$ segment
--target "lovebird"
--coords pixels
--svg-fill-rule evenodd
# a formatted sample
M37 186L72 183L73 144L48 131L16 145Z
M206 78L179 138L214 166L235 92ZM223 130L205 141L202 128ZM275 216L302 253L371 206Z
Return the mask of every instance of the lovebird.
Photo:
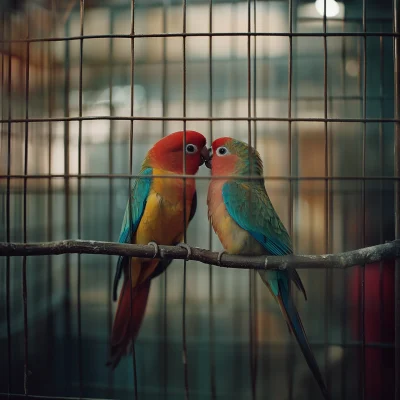
M182 131L176 132L166 136L154 144L145 157L139 174L140 178L136 179L132 186L131 198L127 205L119 238L119 243L150 244L154 246L156 256L158 252L158 244L167 245L181 245L190 251L190 247L182 243L184 232L196 212L197 202L195 178L175 178L184 173L183 160L185 156L186 175L195 175L200 167L209 156L205 137L199 132L186 130L186 134ZM114 281L113 293L114 301L117 297L118 284L123 272L124 277L112 330L110 352L110 356L107 365L114 369L118 364L122 356L128 354L132 348L132 339L136 338L144 315L150 288L151 279L163 272L172 260L164 260L121 256L118 260ZM131 271L131 281L129 277L129 267ZM132 290L129 286L132 281Z
M222 176L218 179L211 179L207 196L208 216L213 228L225 250L219 254L219 260L223 253L246 255L268 255L281 256L293 253L291 238L273 207L265 188L263 176L263 165L259 154L256 150L245 143L228 137L215 139L210 150L210 159L205 163L211 170L212 178ZM259 270L261 278L277 302L291 332L293 333L325 399L329 397L323 378L311 349L299 315L292 298L291 291L291 281L301 291L306 299L306 291L296 270ZM239 178L251 175L256 179Z

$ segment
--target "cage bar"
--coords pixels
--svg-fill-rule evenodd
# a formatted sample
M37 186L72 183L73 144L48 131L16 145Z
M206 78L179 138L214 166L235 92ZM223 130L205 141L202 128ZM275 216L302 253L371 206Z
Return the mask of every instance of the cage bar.
M396 267L395 272L395 380L395 398L400 397L400 261L398 258L395 263ZM399 86L400 78L400 43L399 39L396 35L394 38L394 96L395 96L394 113L396 117L400 115L400 90ZM395 126L394 149L394 174L399 180L400 174L400 124L396 122ZM400 238L400 184L398 179L395 184L395 208L394 212L395 222L395 237ZM396 34L399 32L400 18L400 6L398 0L394 0L393 3L393 29Z

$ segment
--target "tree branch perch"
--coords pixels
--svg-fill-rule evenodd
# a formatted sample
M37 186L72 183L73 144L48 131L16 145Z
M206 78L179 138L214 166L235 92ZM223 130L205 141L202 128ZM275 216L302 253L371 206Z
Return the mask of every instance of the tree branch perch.
M345 269L357 265L369 264L385 260L400 258L400 239L390 242L360 249L336 254L314 255L289 255L280 257L272 256L265 257L259 256L243 256L223 254L219 264L218 259L218 253L203 249L192 247L191 255L187 259L208 264L230 268L251 269L264 270L262 269L315 268ZM10 243L0 242L0 256L28 256L74 254L94 254L115 255L148 258L153 258L155 250L153 246L149 245L125 244L110 242L79 240L63 240L61 241L34 243ZM186 259L188 255L187 250L178 246L169 246L159 245L160 252L155 258Z

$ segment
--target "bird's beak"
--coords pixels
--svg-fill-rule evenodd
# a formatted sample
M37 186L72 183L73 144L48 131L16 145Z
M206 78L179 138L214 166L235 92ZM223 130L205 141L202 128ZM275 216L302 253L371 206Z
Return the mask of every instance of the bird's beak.
M211 169L212 167L212 150L211 146L208 150L207 148L207 158L205 160L205 164L207 168Z
M201 161L200 165L202 165L204 162L207 167L207 168L211 168L211 154L209 149L208 149L205 145L201 151Z

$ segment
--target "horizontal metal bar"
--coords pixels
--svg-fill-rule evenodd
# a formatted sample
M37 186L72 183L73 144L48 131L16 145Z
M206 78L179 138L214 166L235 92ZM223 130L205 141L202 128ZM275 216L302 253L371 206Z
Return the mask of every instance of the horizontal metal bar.
M161 178L169 178L180 179L184 178L200 180L211 180L226 179L257 180L261 178L265 180L276 181L286 180L295 181L333 181L351 181L355 180L360 181L399 181L400 177L386 176L314 176L310 177L304 176L300 177L292 176L245 176L241 175L219 176L204 176L182 175L154 175L154 177ZM147 179L149 178L142 175L132 174L33 174L29 175L19 174L12 175L0 174L0 179L63 179L67 178L72 179L140 179Z
M361 347L364 345L361 341L355 341L343 343L343 342L334 341L322 342L314 341L310 340L310 345L313 347L317 347L336 346L344 348L348 348ZM393 349L394 347L394 343L369 342L365 342L365 347L368 348Z
M400 119L390 118L323 118L279 117L151 117L137 116L133 117L129 116L108 116L104 115L102 116L68 117L46 118L22 118L0 119L0 123L23 123L28 122L37 123L46 122L91 121L95 120L128 121L212 121L242 121L247 122L251 121L260 122L264 121L267 122L310 122L353 123L400 123Z
M347 16L344 18L333 17L328 19L328 24L331 22L356 22L360 24L362 24L363 18L361 17L349 17ZM392 23L393 19L392 17L387 17L383 16L373 17L368 16L368 23ZM323 17L298 17L297 20L299 22L316 22L320 23L323 22Z
M161 33L154 34L108 34L86 35L81 35L58 37L15 39L6 39L0 40L0 42L5 44L12 43L48 42L65 41L90 40L93 39L130 39L153 38L169 38L206 37L249 37L247 36L256 37L314 37L318 38L329 37L358 37L362 38L367 37L398 37L400 33L386 32L307 32L239 32L201 32L185 33L181 32L171 33Z
M185 248L178 246L169 246L159 245L158 251L151 245L125 244L110 242L83 240L63 240L61 241L34 243L18 243L0 242L0 256L28 256L74 254L102 254L126 256L130 257L180 259L199 261L207 266L210 264L222 267L244 269L268 270L273 269L285 270L290 268L305 269L343 269L358 265L370 264L384 260L400 258L400 240L393 241L356 250L335 254L313 255L288 255L279 257L275 256L244 256L223 254L191 246L190 251Z
M27 394L7 393L0 393L0 398L26 399L26 398L31 399L43 399L48 400L46 399L63 400L111 400L109 399L94 398L74 397L63 397L53 396L31 395Z
M327 99L330 101L362 101L364 96L355 95L327 95ZM325 96L320 96L298 95L292 95L292 99L299 101L324 101ZM287 96L283 95L276 95L266 94L262 96L262 100L266 100L268 99L276 101L282 101L286 102L289 100ZM379 95L373 96L375 95L371 95L367 97L369 101L394 100L394 97L390 95ZM307 55L307 58L310 59L310 55ZM338 54L337 58L341 57Z
M328 342L310 339L309 343L311 347L323 347L330 346L346 348L354 348L361 347L362 345L361 341L355 341L343 342L336 340L329 340ZM394 342L366 342L364 346L371 348L390 349L394 348ZM151 336L147 335L146 338L142 338L141 343L143 344L150 345L158 340L158 335ZM266 346L271 347L280 347L285 345L281 343L266 341L265 342L261 341L260 343L260 347ZM208 342L204 340L196 339L197 340L189 339L187 343L195 344L200 347L201 346L206 346ZM217 349L217 351L219 346L226 345L226 341L220 340L216 340L215 342ZM238 338L235 344L239 343L243 343Z

